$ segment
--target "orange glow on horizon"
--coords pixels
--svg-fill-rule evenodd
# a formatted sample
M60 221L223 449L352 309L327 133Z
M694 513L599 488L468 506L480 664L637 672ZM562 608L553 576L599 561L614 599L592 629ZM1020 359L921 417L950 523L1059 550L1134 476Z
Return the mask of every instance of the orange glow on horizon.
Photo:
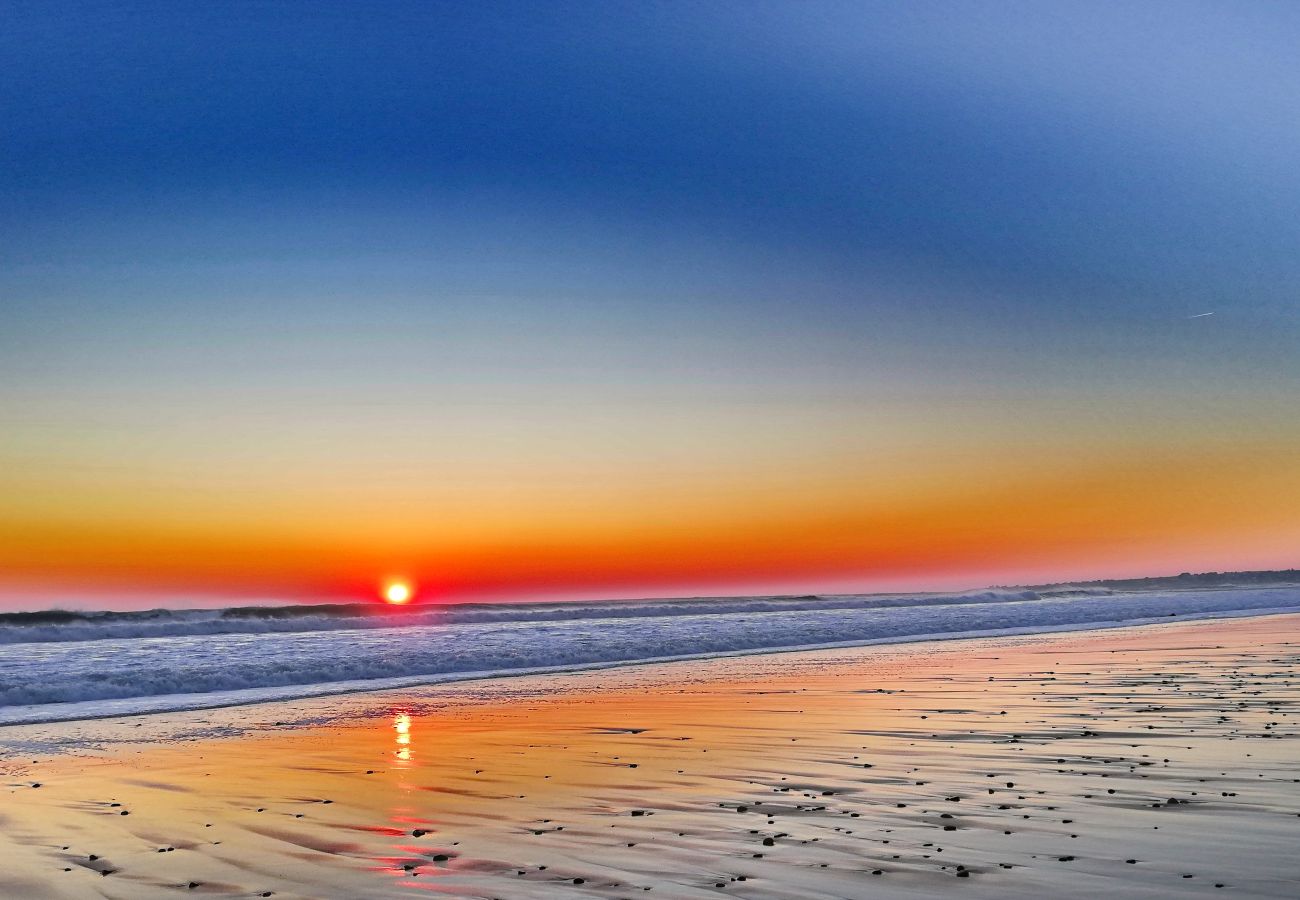
M418 589L424 601L725 592L797 591L832 582L847 591L969 586L1219 569L1288 567L1300 532L1293 510L1300 493L1300 465L1285 446L1242 443L1169 452L1123 453L1068 464L1035 445L996 461L883 466L866 478L846 465L796 470L755 483L753 470L706 482L663 480L654 491L599 484L560 497L520 489L505 506L482 501L472 510L444 501L438 517L389 505L380 523L340 500L337 510L277 503L282 521L229 518L197 503L184 508L192 520L156 521L149 511L121 505L64 509L10 506L0 512L0 607L6 591L23 603L38 590L155 591L138 602L166 606L171 590L228 597L374 600L395 607L413 603Z

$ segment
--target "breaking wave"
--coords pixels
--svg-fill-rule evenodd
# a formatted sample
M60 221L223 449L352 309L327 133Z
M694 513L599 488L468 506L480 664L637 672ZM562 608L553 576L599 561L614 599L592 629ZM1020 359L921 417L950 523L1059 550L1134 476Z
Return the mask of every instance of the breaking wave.
M708 614L761 613L805 610L854 609L1023 601L1040 598L1033 590L987 590L957 594L911 595L821 595L553 603L471 604L436 607L392 608L375 603L235 607L211 610L167 610L85 612L57 610L0 614L0 644L245 633L254 634L488 623L562 621L593 619L684 616Z
M1200 618L1300 611L1300 587L1042 597L1031 591L987 591L955 595L895 596L771 597L531 605L472 606L372 615L355 608L251 608L242 610L153 612L146 614L10 614L3 625L8 643L0 649L0 725L201 708L447 681L765 651L1082 629L1166 621L1168 617Z

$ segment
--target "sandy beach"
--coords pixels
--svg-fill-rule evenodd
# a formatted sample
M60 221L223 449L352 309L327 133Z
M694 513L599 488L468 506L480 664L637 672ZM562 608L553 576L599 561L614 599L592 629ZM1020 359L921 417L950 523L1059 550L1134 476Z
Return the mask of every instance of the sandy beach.
M5 791L0 810L0 896L29 898L228 896L372 898L441 894L478 898L678 897L817 898L969 896L1146 897L1209 895L1292 897L1300 893L1299 616L1279 615L1074 633L772 654L487 681L187 713L0 729Z

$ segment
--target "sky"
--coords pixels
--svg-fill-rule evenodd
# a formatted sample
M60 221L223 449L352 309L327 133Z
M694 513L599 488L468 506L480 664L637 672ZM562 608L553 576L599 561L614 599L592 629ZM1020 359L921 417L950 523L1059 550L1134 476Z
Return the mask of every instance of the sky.
M388 578L410 580L423 601L935 589L1300 564L1300 64L1300 7L1279 3L342 3L5 3L0 18L0 608L369 599Z

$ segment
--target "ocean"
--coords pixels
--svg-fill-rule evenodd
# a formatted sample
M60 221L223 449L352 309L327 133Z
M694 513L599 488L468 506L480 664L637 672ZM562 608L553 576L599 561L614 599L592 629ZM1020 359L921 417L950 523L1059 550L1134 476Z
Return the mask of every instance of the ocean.
M1101 628L1183 619L1300 611L1300 586L1182 591L1114 593L1098 589L1046 592L989 590L958 594L761 597L380 608L368 605L237 607L221 610L161 610L103 613L60 611L0 614L0 725L74 720L206 708L453 681L772 651Z

